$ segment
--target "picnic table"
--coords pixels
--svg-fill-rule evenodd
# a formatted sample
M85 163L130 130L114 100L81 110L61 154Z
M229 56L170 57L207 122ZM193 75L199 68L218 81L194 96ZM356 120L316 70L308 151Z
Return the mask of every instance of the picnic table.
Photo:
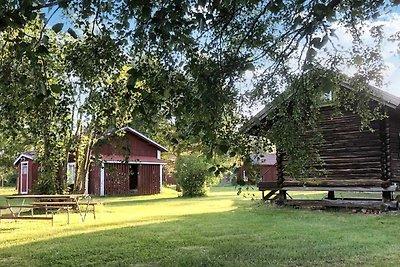
M34 195L13 195L5 197L7 204L6 206L0 206L0 211L1 213L1 209L7 209L11 212L11 216L3 216L0 214L0 219L16 219L14 220L23 219L51 219L53 223L54 211L66 210L68 215L68 225L69 223L69 210L73 209L78 211L83 223L85 220L90 206L92 207L92 211L95 219L95 206L97 203L92 201L90 195L82 194L58 195ZM41 208L46 210L46 217L42 216L34 216L33 210L36 208ZM21 216L21 211L25 208L31 209L31 216ZM16 199L20 199L21 203L16 205L10 203L10 200L14 200ZM26 204L26 200L30 199L34 201L30 204ZM51 217L47 216L49 209L51 212ZM17 208L17 211L14 211L14 208Z

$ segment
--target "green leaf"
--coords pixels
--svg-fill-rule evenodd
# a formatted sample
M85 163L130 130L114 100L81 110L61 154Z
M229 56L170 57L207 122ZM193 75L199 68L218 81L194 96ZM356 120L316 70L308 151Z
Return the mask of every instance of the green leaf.
M52 92L60 94L61 92L62 94L62 87L60 85L56 84L50 86Z
M250 63L247 63L245 66L245 70L254 72L255 71L255 67L254 64Z
M48 45L49 41L49 37L46 35L45 34L42 38L42 42L44 45Z
M360 55L358 55L354 57L353 61L355 65L359 65L362 64L363 59L362 58Z
M306 61L312 61L315 57L317 55L317 51L313 48L310 47L307 52L306 57Z
M62 29L64 25L63 23L58 23L54 25L53 24L52 30L56 33L60 32Z
M220 151L224 153L227 153L229 149L229 146L228 146L224 144L223 144L219 146Z
M311 43L315 48L320 49L328 42L328 37L327 35L323 35L325 36L321 39L320 37L316 37L312 39Z
M40 45L39 47L38 45L37 52L37 53L42 54L47 54L49 52L46 46L42 45Z
M201 6L205 6L206 4L206 0L198 0L198 5Z
M73 29L69 28L68 28L67 32L75 39L77 39L77 37L78 37L76 33Z
M236 156L236 152L235 151L231 151L233 152L230 152L229 156L230 154L230 157L235 157Z
M68 2L70 1L66 0L59 0L57 1L59 6L59 7L64 8L64 9L68 7Z

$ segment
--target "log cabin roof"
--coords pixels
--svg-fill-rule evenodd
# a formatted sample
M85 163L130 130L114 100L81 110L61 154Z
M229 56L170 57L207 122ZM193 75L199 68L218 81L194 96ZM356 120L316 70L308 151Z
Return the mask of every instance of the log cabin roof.
M268 104L251 119L247 124L242 127L242 132L248 132L255 125L257 121L261 121L265 119L268 114L276 107L279 102L288 100L292 96L292 92L285 91L276 98ZM387 107L396 110L400 110L400 98L394 95L373 86L369 86L368 91L369 96L374 100L380 102ZM346 83L342 83L341 86L350 90L356 90L350 86Z

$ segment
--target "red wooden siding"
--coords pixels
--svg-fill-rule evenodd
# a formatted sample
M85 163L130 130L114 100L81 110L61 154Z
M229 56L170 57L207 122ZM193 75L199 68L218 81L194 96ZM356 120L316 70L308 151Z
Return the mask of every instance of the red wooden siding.
M157 161L157 148L153 145L150 144L139 137L136 136L131 133L127 132L124 136L112 136L107 139L102 141L95 149L95 154L100 154L103 160L110 161L119 161L123 160L134 161L138 160L143 161Z
M156 194L160 193L160 166L158 165L140 165L139 168L139 177L138 194Z
M260 172L262 177L262 181L277 181L277 169L275 165L261 165L260 168Z
M17 183L16 185L18 193L21 193L21 183L20 185L21 179L21 162L25 162L24 161L28 162L28 194L33 192L34 186L37 180L39 172L39 164L30 159L25 158L21 158L17 164L16 163L17 175Z
M250 182L254 182L253 179L257 178L261 178L263 182L264 181L276 181L277 179L277 172L276 165L246 165L248 166L243 166L238 169L238 180L243 180L243 171L246 171L246 176L249 178Z
M91 164L90 169L89 175L88 190L89 194L93 194L98 195L100 194L100 166L97 164Z
M120 164L104 164L105 176L104 180L105 194L108 195L113 195L128 194L130 193L129 188L129 164Z

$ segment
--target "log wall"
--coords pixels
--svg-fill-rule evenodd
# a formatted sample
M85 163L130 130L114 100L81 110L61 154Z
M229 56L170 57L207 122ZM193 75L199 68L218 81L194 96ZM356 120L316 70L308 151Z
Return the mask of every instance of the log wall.
M390 146L389 141L389 122L375 121L371 123L372 133L369 129L361 130L361 120L359 116L349 112L343 111L341 115L335 115L334 111L332 107L322 107L321 114L320 129L324 140L319 149L320 155L323 162L323 166L318 168L323 173L318 177L311 177L307 179L300 180L289 176L285 171L285 165L287 161L278 157L278 176L282 176L284 181L283 186L294 186L304 184L315 186L346 186L350 184L353 186L359 186L375 184L379 186L382 182L390 177L390 171L387 167L390 163L390 158L385 153ZM382 170L387 170L384 176Z
M390 155L391 163L390 167L391 173L391 180L395 181L400 182L400 136L399 138L400 132L400 116L399 116L393 113L395 112L390 112L389 114L390 130L389 135L390 133Z

